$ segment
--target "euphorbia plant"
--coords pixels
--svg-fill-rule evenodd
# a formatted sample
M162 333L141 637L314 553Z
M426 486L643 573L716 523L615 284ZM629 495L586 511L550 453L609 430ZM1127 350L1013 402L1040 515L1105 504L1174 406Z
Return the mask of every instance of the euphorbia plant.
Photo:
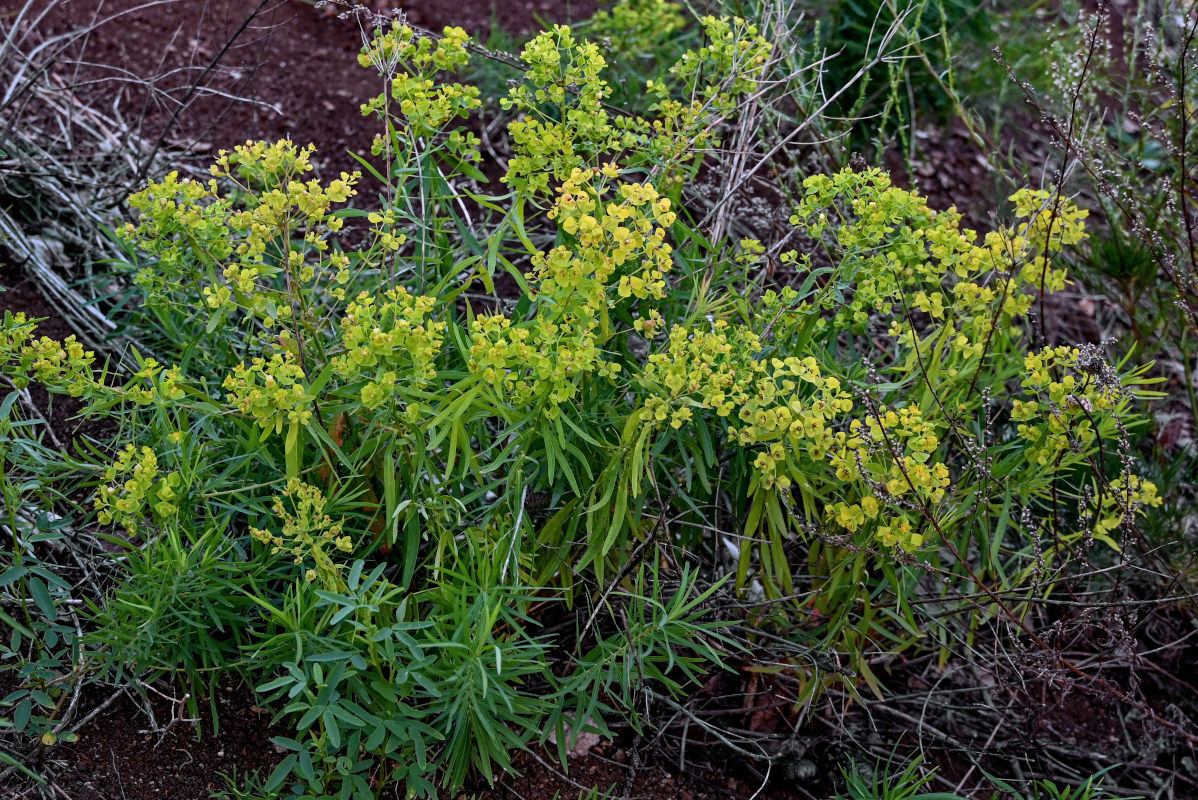
M154 339L159 356L123 382L93 372L94 358L73 342L34 341L28 320L5 320L5 370L18 383L34 380L128 414L121 450L96 491L99 522L149 536L165 526L226 534L279 570L253 659L286 673L263 684L300 723L287 769L315 782L312 753L336 772L343 744L427 769L425 711L445 723L444 761L455 784L530 739L542 714L564 732L564 712L526 692L527 680L588 698L579 715L602 711L599 690L642 657L673 690L669 651L702 623L688 596L641 604L636 645L606 638L580 659L585 686L554 676L528 608L549 595L574 600L648 578L638 555L655 542L664 562L706 561L731 548L737 590L760 593L873 682L865 656L884 637L902 647L919 637L911 596L943 596L932 574L974 585L1019 574L1025 537L1054 535L1038 557L1064 559L1079 538L1109 542L1156 498L1155 489L1102 443L1126 434L1142 369L1121 375L1093 348L1035 346L1025 318L1036 294L1066 285L1056 254L1082 241L1084 213L1058 194L1025 191L1013 196L1017 223L979 237L875 169L806 177L792 220L809 244L784 256L792 283L719 292L677 245L726 271L760 257L761 245L745 240L736 260L689 228L687 184L726 120L765 77L770 45L744 20L703 19L707 47L682 55L666 81L647 86L653 118L608 111L600 50L560 26L534 39L521 54L526 71L507 99L512 152L501 195L458 188L477 173L477 139L456 123L478 106L477 92L441 77L468 61L467 37L454 28L435 41L399 24L380 31L363 51L362 65L381 70L385 91L362 109L386 124L366 168L386 187L376 209L335 208L355 197L360 174L309 180L311 148L252 142L221 154L207 183L170 175L129 199L138 216L121 233L137 254L128 267L147 304L140 324L187 332L183 340ZM375 644L409 654L419 673L379 657ZM362 786L361 769L345 767L343 786ZM714 662L719 651L706 640L692 645ZM506 295L495 290L501 272L516 284ZM494 732L472 744L460 731ZM376 718L390 734L367 733Z

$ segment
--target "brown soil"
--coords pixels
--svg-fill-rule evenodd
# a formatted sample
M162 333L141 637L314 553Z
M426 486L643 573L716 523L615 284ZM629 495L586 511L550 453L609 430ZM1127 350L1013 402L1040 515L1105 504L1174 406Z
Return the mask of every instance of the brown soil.
M255 769L269 771L280 758L268 738L285 732L269 728L270 713L254 705L250 692L230 685L217 699L219 735L213 736L210 713L205 706L201 713L202 736L198 736L195 723L177 721L188 716L184 709L167 699L147 691L145 700L138 702L128 695L122 696L80 731L78 743L65 745L53 753L60 771L53 781L71 800L134 800L165 797L174 800L207 800L213 792L226 786L223 775L240 776ZM153 712L156 729L141 705L147 701ZM95 692L94 704L108 698Z
M270 727L270 712L256 706L250 691L230 685L217 698L220 735L211 735L211 717L206 705L201 711L198 736L195 722L170 721L187 715L175 703L150 691L139 702L124 694L79 732L79 742L56 749L49 764L57 790L73 800L148 800L159 797L174 800L208 800L212 793L227 788L226 776L237 777L237 787L251 770L265 777L282 756L268 738L288 732ZM604 741L571 761L568 774L562 771L553 754L542 751L515 755L514 773L500 776L493 787L479 782L464 793L479 800L539 800L577 796L582 788L616 789L617 795L636 800L741 800L753 796L762 783L733 764L709 776L692 770L680 776L661 765L639 765L633 770L630 749ZM780 800L794 796L783 789L772 788L758 795L765 800ZM109 698L101 692L91 692L93 705ZM154 712L155 730L143 707L147 701ZM398 797L402 787L391 787ZM393 796L384 790L379 797ZM10 797L0 790L2 800Z

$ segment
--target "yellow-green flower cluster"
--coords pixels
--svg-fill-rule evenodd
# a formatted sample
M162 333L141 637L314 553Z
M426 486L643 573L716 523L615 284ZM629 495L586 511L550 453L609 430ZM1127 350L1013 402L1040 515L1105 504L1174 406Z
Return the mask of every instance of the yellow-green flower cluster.
M641 384L655 393L645 401L649 425L668 422L677 429L692 416L691 407L713 409L719 417L727 417L746 403L753 392L755 378L764 375L767 367L753 357L761 345L757 335L743 326L731 326L726 320L718 319L712 322L709 330L688 330L678 325L671 329L666 351L650 355L640 378Z
M753 463L755 482L768 491L790 489L795 481L808 481L821 474L845 487L838 494L862 494L860 502L829 502L824 506L827 520L852 532L867 524L873 524L875 537L885 546L913 551L924 542L907 513L894 508L896 502L933 506L942 500L949 484L949 468L933 458L941 443L934 426L913 406L850 418L856 405L835 376L825 374L814 357L758 358L763 343L750 329L715 319L710 330L671 329L666 351L650 355L639 380L652 394L644 401L643 424L681 429L701 409L733 423L728 428L729 441L741 447L758 447Z
M376 114L385 117L392 113L400 114L416 138L434 137L456 118L465 118L481 105L478 88L457 83L447 83L436 79L438 71L458 70L468 63L469 55L466 45L470 37L459 27L446 27L440 39L416 35L413 29L396 21L388 28L377 29L372 40L362 50L358 62L364 67L375 67L389 82L385 91L361 106L362 115ZM448 142L451 150L472 160L479 160L476 138L460 135Z
M139 405L157 404L162 405L173 403L185 396L184 379L180 368L176 366L165 370L155 359L144 359L140 364L139 370L133 374L126 386L122 389L127 399Z
M342 229L342 218L330 215L332 204L344 202L357 193L354 187L361 173L344 173L324 187L317 181L298 179L311 168L309 160L314 149L311 145L301 148L284 139L272 145L259 142L237 147L232 154L222 151L211 171L218 177L233 178L236 172L249 186L262 185L262 189L244 194L246 208L230 214L228 224L233 234L235 261L222 268L223 283L205 287L204 294L211 309L232 303L273 322L288 317L291 309L284 290L274 288L277 277L287 272L291 280L310 284L317 272L309 257L314 255L319 261L329 248L327 236ZM302 233L302 245L295 247Z
M738 264L747 264L760 263L765 253L765 247L759 240L751 238L744 238L739 241L737 250L735 255L735 259Z
M936 459L941 443L936 424L915 406L906 405L898 408L872 408L863 418L850 420L847 432L837 431L828 457L836 479L858 487L863 499L855 503L839 502L826 509L828 519L851 532L873 520L879 520L873 536L884 546L912 552L923 543L925 537L917 531L909 509L935 509L943 500L950 485L950 472L947 465Z
M914 528L912 521L906 514L899 514L889 520L887 524L877 526L874 535L878 542L891 549L900 549L909 553L914 552L924 543L925 537Z
M1024 235L1033 242L1038 249L1050 253L1059 252L1063 247L1077 244L1085 238L1084 221L1089 215L1088 210L1079 208L1069 200L1044 190L1023 188L1008 199L1014 204L1016 217L1028 220L1029 232Z
M223 383L230 403L243 413L253 418L264 429L266 436L272 431L280 433L285 423L305 425L313 418L311 408L314 398L307 392L305 375L295 356L289 351L272 355L268 360L262 357L254 358L248 367L243 363L235 367L233 373L227 376Z
M1017 230L1006 228L989 233L979 241L974 231L961 228L961 215L954 210L934 212L923 197L892 186L889 177L878 170L846 171L837 174L811 176L804 181L805 195L791 220L813 238L826 240L842 258L834 282L850 293L838 303L832 320L816 320L816 328L831 326L861 332L878 325L904 348L912 351L920 344L929 353L938 338L956 358L945 363L944 375L951 379L969 362L980 358L996 331L1001 338L1014 320L1028 313L1035 292L1060 290L1066 283L1066 271L1049 267L1050 256L1064 244L1074 244L1084 236L1082 219L1087 215L1065 199L1055 203L1055 221L1050 222L1042 204L1049 202L1046 193L1022 191L1013 196L1018 216L1030 219ZM799 308L801 314L812 311L811 303Z
M394 70L396 64L405 63L419 71L453 71L463 67L469 62L469 54L466 47L471 37L460 27L444 27L442 36L436 39L426 36L417 36L412 28L395 20L390 27L378 27L373 33L371 41L363 47L358 57L359 64L365 69L373 66L385 75Z
M764 73L772 48L769 41L760 36L756 26L739 17L717 17L708 15L699 19L707 41L701 48L685 53L671 69L671 73L682 82L681 96L697 98L708 107L720 113L726 113L732 109L738 96L751 93Z
M74 397L80 397L99 386L94 377L93 368L95 353L86 350L73 334L60 341L43 336L33 339L34 325L26 322L24 314L18 314L19 323L5 331L5 340L2 345L8 372L16 388L23 389L33 380L55 390L64 391Z
M641 377L642 384L654 393L645 401L646 423L652 426L667 423L677 429L692 418L693 410L705 409L734 422L728 429L729 440L741 446L766 445L754 461L755 470L766 489L790 487L795 470L794 454L801 451L818 460L825 459L834 439L827 421L852 410L853 402L835 377L823 375L814 358L760 359L761 342L755 333L743 326L732 326L724 320L714 320L709 330L671 329L666 351L650 355Z
M130 402L140 405L167 404L184 397L184 379L178 366L165 370L155 359L143 359L138 370L121 386L96 377L94 370L95 353L86 350L73 334L60 341L43 336L35 338L36 325L28 320L25 314L6 312L4 323L0 330L0 359L5 373L17 389L24 389L33 381L52 391L95 400L110 400Z
M233 247L228 219L232 201L219 195L215 180L205 183L191 179L180 180L178 171L171 171L163 180L152 183L128 199L129 206L139 213L137 224L128 223L119 232L124 240L138 247L153 260L152 264L135 272L135 281L150 298L169 297L180 282L195 280L194 270L221 263L230 257Z
M232 152L222 149L209 170L212 176L229 178L244 189L267 190L277 189L313 170L310 157L316 148L311 144L301 147L290 140L283 139L273 142L247 140L243 145L236 145Z
M756 27L737 17L721 18L707 16L700 20L707 41L703 47L684 53L670 69L667 81L647 80L645 92L651 117L624 115L615 118L613 124L620 133L619 145L637 157L628 157L638 165L650 165L661 174L660 183L668 188L680 184L686 171L696 165L704 152L719 143L721 126L743 97L754 92L763 76L772 45L756 33Z
M838 311L834 325L863 327L873 313L889 316L894 314L904 292L919 286L939 287L944 271L938 263L928 257L925 235L937 217L923 199L912 193L891 186L889 176L877 169L861 172L846 170L836 174L810 176L804 182L805 194L790 221L793 225L804 228L811 238L819 240L833 227L834 246L845 254L843 283L852 285L852 294ZM950 218L934 235L943 253L956 244L942 234L952 229ZM933 298L934 291L919 300L932 310L943 303L943 296Z
M613 164L596 171L575 170L559 189L559 197L550 215L564 232L576 238L577 247L561 246L533 258L534 278L539 282L539 292L561 305L572 307L571 299L582 298L585 305L596 311L609 301L604 298L606 287L617 272L622 272L616 288L620 298L662 299L665 288L664 278L672 264L672 248L665 240L667 230L676 220L669 198L661 197L650 183L620 183L616 190L620 201L603 201L610 188L598 176L613 178L619 173Z
M1085 238L1084 219L1088 217L1088 210L1081 209L1066 199L1043 190L1022 189L1009 198L1015 204L1016 216L1026 220L1018 235L1010 234L1024 259L1020 277L1025 284L1034 289L1050 292L1064 290L1067 280L1066 270L1054 269L1050 266L1050 258L1065 246L1075 245Z
M667 0L625 0L616 4L609 10L600 10L592 17L586 32L588 37L593 40L604 39L621 61L633 61L655 52L686 26L685 9L678 3Z
M851 503L841 502L829 506L826 511L828 521L850 532L873 525L873 538L885 548L913 553L923 545L926 537L918 530L909 513L896 509L872 495L865 495L859 502Z
M346 173L325 185L302 177L312 169L310 157L315 148L281 140L275 143L251 142L220 153L211 169L213 177L205 184L171 174L130 198L130 205L139 212L138 225L127 225L121 235L156 261L138 272L136 280L153 297L175 298L201 281L204 301L211 311L242 309L261 319L267 328L290 317L292 299L285 284L312 283L319 270L335 273L339 283L345 283L347 263L343 256L329 253L328 235L342 229L343 219L331 213L331 206L355 196L360 173ZM225 193L219 180L231 186L237 200Z
M600 101L611 92L600 75L606 64L596 44L576 40L568 26L558 25L534 38L521 52L520 58L526 65L525 82L512 88L508 97L501 100L502 107L524 113L507 126L514 152L504 181L515 188L531 192L547 190L550 182L561 182L593 161L600 152L614 149L615 144L608 114ZM543 105L550 105L558 112L555 119L539 111Z
M137 448L130 443L119 455L116 462L107 469L104 476L107 484L98 490L94 503L101 524L118 524L131 534L137 533L147 514L151 513L160 522L177 514L177 491L181 479L177 472L160 473L156 454L148 447Z
M627 159L629 169L651 169L660 174L659 180L667 184L678 179L683 168L698 158L698 153L714 141L719 121L735 106L738 96L755 90L771 47L743 19L706 17L701 21L709 41L703 49L686 53L671 70L669 84L650 80L645 87L653 119L630 114L610 115L602 102L612 91L601 75L607 64L594 43L577 40L567 26L557 26L532 40L520 54L527 67L525 81L512 89L502 106L522 113L508 126L514 153L505 182L528 195L547 191L551 183L568 180L573 171L597 167L605 160ZM669 25L677 18L669 16L654 23Z
M332 552L349 553L353 552L353 542L350 536L344 534L342 521L335 522L326 511L327 500L318 488L292 477L288 482L282 495L275 497L272 506L277 519L279 533L251 526L250 531L253 538L270 546L272 555L283 552L292 557L294 564L299 565L311 560L313 567L306 570L305 577L309 583L320 579L326 588L337 588L340 584L339 566L331 559Z
M413 295L401 286L386 292L381 301L364 292L349 304L341 323L341 342L344 352L333 361L341 379L349 383L368 378L360 394L362 404L368 409L376 408L392 395L397 382L401 380L407 385L420 386L435 378L434 362L441 350L447 323L431 319L437 303L433 297Z
M287 234L305 233L304 242L312 250L323 252L329 247L322 234L339 230L342 225L341 218L329 217L331 204L344 202L357 193L352 187L360 177L359 173L343 173L326 188L313 179L306 182L291 180L285 186L257 194L254 206L234 214L230 217L230 227L242 237L234 250L242 263L261 264L269 251L271 256L277 256L281 247L293 268L302 266L302 253L287 248L290 243L278 239ZM243 293L252 287L238 285ZM311 275L300 278L311 281ZM235 282L227 275L229 283Z
M470 323L471 344L468 365L472 372L482 374L484 380L496 388L504 401L518 408L544 405L544 413L550 417L556 416L558 406L576 398L581 380L592 373L613 377L619 370L618 364L604 361L596 339L597 321L593 318L582 320L572 315L560 316L556 322L542 316L530 322L515 325L505 315L479 315Z
M1026 399L1013 400L1011 419L1018 423L1018 434L1031 443L1028 452L1029 460L1040 466L1053 465L1066 454L1093 443L1098 435L1096 424L1121 408L1126 402L1122 386L1118 382L1103 378L1104 371L1084 371L1079 368L1080 350L1072 347L1058 346L1027 354L1025 358L1022 385Z
M847 530L854 531L879 517L882 507L877 498L870 496L866 496L858 503L847 503L841 502L829 506L826 513L830 521ZM893 546L892 542L883 543Z
M1093 532L1095 538L1105 542L1116 550L1120 548L1110 535L1123 524L1133 521L1136 516L1145 514L1147 508L1160 507L1163 502L1154 483L1132 474L1125 480L1121 477L1110 482L1110 492L1103 493L1100 501L1095 501Z
M667 229L676 219L668 198L662 198L650 183L607 184L619 175L616 166L609 164L598 170L575 170L559 189L559 196L549 215L569 238L566 243L532 256L529 278L538 304L533 319L516 324L502 315L478 315L470 325L471 346L469 368L502 389L506 401L519 405L546 402L546 414L555 415L557 406L576 397L581 380L592 374L612 378L621 370L618 364L603 359L601 343L612 334L607 329L609 308L628 299L652 301L664 297L666 275L672 264L672 247L665 241Z

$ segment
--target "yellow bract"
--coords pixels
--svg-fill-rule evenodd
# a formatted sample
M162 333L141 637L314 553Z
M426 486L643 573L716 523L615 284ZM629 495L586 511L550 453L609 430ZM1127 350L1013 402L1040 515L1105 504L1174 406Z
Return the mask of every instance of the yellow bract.
M233 373L224 379L223 386L228 392L229 402L242 412L253 418L267 435L281 432L285 423L304 425L312 419L312 397L306 390L306 376L291 351L271 355L269 359L261 357L254 358L248 367L243 363L235 367Z
M130 443L119 455L117 461L104 473L107 484L98 489L94 502L100 524L120 524L130 535L138 532L145 517L151 515L160 522L178 513L176 489L180 486L180 475L175 472L160 474L157 457L149 447L138 448Z
M278 534L270 530L251 527L250 532L253 538L270 546L272 555L282 552L290 556L297 566L311 560L315 569L307 569L305 575L308 583L320 579L324 589L339 590L344 588L339 565L331 558L334 552L353 553L353 541L344 531L342 522L333 520L326 512L327 499L316 487L294 478L289 480L282 494L274 499L272 506L276 519Z

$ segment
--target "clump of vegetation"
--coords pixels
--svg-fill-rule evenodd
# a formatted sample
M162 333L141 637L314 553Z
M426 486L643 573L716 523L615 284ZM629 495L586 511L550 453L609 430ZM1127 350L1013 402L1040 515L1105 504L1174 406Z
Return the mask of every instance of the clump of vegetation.
M125 369L74 340L39 337L36 320L7 312L0 333L0 365L13 390L0 412L7 534L0 588L33 601L3 615L21 688L4 699L14 732L44 751L73 735L54 721L84 675L111 681L181 680L194 707L229 674L244 679L285 728L278 766L245 789L269 796L371 798L387 786L431 798L510 771L517 751L554 742L563 765L581 734L645 733L667 707L727 746L734 742L687 707L713 676L775 680L775 696L800 720L836 703L884 701L900 658L937 665L947 680L980 636L1018 662L1036 649L1086 697L1123 702L1174 737L1192 737L1187 727L1057 644L1068 624L1045 613L1079 586L1117 598L1132 558L1154 559L1141 529L1174 494L1139 451L1161 379L1147 353L1051 340L1043 325L1045 298L1066 290L1090 249L1090 212L1064 182L1010 193L1002 222L984 233L873 167L774 170L771 197L784 208L784 233L742 237L724 198L705 196L711 173L752 148L763 164L777 149L742 127L778 87L792 105L813 95L778 52L783 16L688 16L674 3L625 2L579 29L556 25L528 41L499 112L508 114L505 173L484 192L481 144L470 121L485 104L480 90L453 77L470 67L474 46L460 28L432 36L399 21L377 28L358 59L383 88L361 108L381 129L359 172L314 180L311 146L251 141L219 154L205 180L171 171L132 195L112 275L140 295L118 321L140 341ZM70 455L47 450L14 401L30 385L79 400L83 416L110 422L111 438ZM85 527L120 549L73 628L61 620L72 586L35 546ZM929 4L893 18L913 48L967 29L978 8ZM915 753L897 777L844 773L851 797L916 796L932 780ZM759 743L753 757L774 764L794 753ZM830 18L860 26L862 11L850 3ZM365 175L381 186L376 203L359 194ZM611 71L607 57L652 57ZM890 62L891 96L905 79ZM1181 154L1181 215L1188 214Z

